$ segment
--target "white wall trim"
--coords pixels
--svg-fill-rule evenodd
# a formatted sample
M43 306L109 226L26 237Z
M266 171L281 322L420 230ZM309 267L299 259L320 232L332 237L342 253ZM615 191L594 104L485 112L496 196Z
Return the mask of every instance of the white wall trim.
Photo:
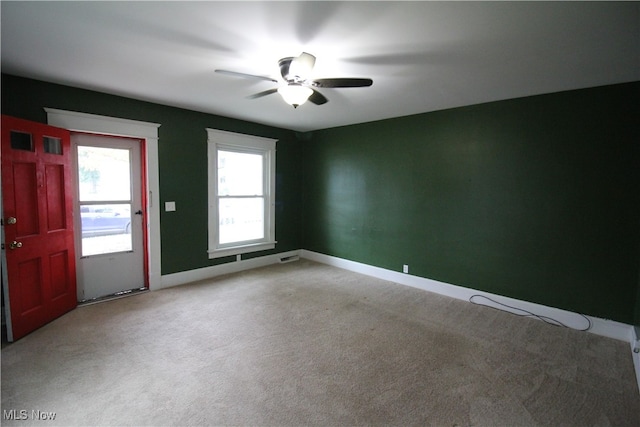
M155 289L159 289L183 285L189 283L212 278L218 276L256 268L279 263L283 258L287 262L286 258L299 256L299 250L291 251L243 260L192 270L164 275L162 275L162 283Z
M482 295L510 306L523 309L539 315L555 319L572 328L579 329L586 327L586 323L581 314L489 293L407 274L306 250L300 250L300 257L317 262L385 280L462 300L468 301L474 295ZM618 322L589 316L585 316L591 320L592 326L588 332L630 343L638 386L640 392L640 328Z
M4 306L4 317L8 342L13 342L13 329L11 313L11 304L7 303L10 302L8 284L8 276L6 255L6 251L3 250L0 256L0 277L2 285L3 299L7 302ZM4 211L3 204L1 174L0 175L0 215L4 215ZM3 224L0 228L0 243L5 244L5 229Z
M55 126L75 131L85 132L100 133L108 135L154 139L158 140L158 129L161 125L160 124L127 119L63 110L45 107L47 114L49 124Z
M192 270L162 276L162 282L156 289L172 287L207 279L223 275L302 258L400 284L466 301L473 295L482 295L511 306L524 309L548 317L559 320L568 326L579 329L585 326L585 321L580 314L564 310L453 285L438 281L393 271L306 250L296 250L281 253ZM619 322L588 316L592 323L592 327L588 332L626 342L630 342L639 390L640 391L640 329ZM639 349L637 354L634 349Z
M146 155L147 208L147 222L148 245L147 249L149 258L149 289L154 290L161 284L161 261L160 228L159 168L158 151L158 129L160 124L97 115L49 108L45 108L49 125L63 128L73 131L139 138L145 139Z
M300 257L389 281L462 300L468 301L474 295L482 295L502 303L555 319L570 327L581 330L587 326L585 319L580 314L556 308L511 298L424 278L343 259L301 249ZM589 332L630 343L633 328L629 325L614 321L588 316L592 323L592 327Z
M638 389L640 392L640 326L634 326L632 332L632 339L631 343L632 357L634 365L637 380L638 384Z

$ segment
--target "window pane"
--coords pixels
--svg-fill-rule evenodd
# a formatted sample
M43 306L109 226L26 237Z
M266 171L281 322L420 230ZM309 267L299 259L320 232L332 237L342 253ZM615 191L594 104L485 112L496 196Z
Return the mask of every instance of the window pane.
M34 151L34 148L31 134L22 132L14 131L10 131L10 142L11 148L17 150Z
M81 204L80 207L82 242L82 256L86 256L116 252L131 251L132 247L131 222L131 208L130 204L86 205Z
M246 196L263 195L263 155L257 154L242 153L218 150L218 194L221 196Z
M62 155L61 139L59 138L50 137L44 136L43 139L44 151L45 153Z
M78 146L78 167L80 194L80 201L124 200L130 200L131 189L130 178L130 155L129 150L125 149L104 148L87 146Z
M264 198L224 198L219 200L219 243L222 244L255 240L264 238Z

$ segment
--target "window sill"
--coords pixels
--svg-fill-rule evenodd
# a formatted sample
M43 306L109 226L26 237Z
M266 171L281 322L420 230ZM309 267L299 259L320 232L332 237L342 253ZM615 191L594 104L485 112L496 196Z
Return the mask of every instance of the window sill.
M271 249L274 249L277 242L260 242L262 243L257 243L239 246L224 248L213 250L208 250L208 255L209 259L224 257L247 253Z

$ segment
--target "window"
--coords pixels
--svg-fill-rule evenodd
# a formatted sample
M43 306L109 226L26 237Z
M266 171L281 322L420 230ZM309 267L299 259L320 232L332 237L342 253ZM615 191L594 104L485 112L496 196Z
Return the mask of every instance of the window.
M210 258L215 258L275 248L275 148L276 140L211 129L207 129L208 139L208 151L209 245L208 253Z

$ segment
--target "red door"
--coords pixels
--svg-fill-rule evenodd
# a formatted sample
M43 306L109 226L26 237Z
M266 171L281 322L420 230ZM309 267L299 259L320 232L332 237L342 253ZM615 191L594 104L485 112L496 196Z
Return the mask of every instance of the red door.
M8 338L12 340L18 339L76 307L77 303L73 226L70 133L66 130L2 115L2 191L4 240L4 253L6 257L9 295Z

